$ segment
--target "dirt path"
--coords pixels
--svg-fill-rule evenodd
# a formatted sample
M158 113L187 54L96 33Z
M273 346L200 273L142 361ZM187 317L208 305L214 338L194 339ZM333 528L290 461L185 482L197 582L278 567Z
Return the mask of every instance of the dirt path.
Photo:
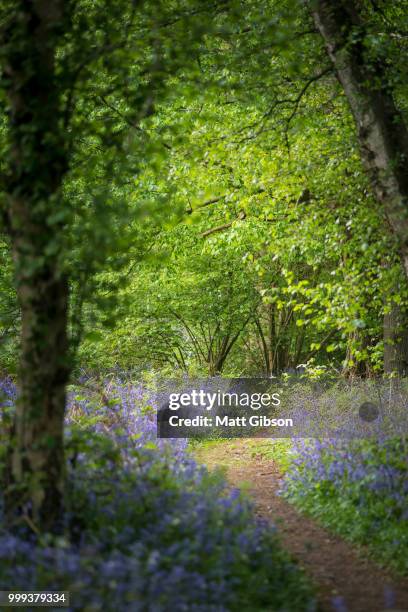
M282 478L276 463L259 455L254 456L252 440L236 440L203 447L197 451L197 458L211 469L222 465L226 470L227 479L232 486L247 489L255 501L257 514L272 521L277 525L284 545L296 559L317 586L320 604L323 611L350 612L379 612L385 610L403 612L408 612L408 580L396 577L365 556L364 551L346 542L339 537L330 533L311 519L300 513L286 501L277 495Z

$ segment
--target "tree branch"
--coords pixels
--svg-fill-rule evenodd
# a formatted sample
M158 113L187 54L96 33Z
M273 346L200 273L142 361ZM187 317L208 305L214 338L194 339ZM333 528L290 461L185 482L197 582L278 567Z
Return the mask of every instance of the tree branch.
M244 220L246 217L246 213L243 211L241 211L238 216L237 218L230 222L210 229L205 231L200 235L204 238L212 234L216 233L221 232L231 227L236 220Z

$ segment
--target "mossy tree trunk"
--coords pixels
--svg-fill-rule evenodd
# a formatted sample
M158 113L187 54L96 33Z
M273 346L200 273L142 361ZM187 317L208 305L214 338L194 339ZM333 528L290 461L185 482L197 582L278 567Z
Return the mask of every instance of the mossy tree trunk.
M405 273L408 279L408 130L405 122L395 103L386 61L380 57L374 57L369 51L370 37L362 11L362 4L356 0L309 0L315 23L325 42L327 50L347 98L355 120L362 159L369 174L374 193L399 244L399 250Z
M384 374L408 375L408 318L406 313L397 303L393 302L389 306L388 310L384 315Z
M67 336L68 284L62 265L62 241L65 213L61 196L62 182L67 169L67 139L62 108L61 89L55 63L56 46L67 21L67 1L33 0L29 2L21 1L14 7L4 34L2 49L3 61L3 88L8 96L10 158L6 180L6 221L12 244L16 285L22 322L19 394L11 443L6 498L6 508L9 521L25 519L37 530L51 530L57 527L62 507L64 472L63 431L67 383L70 371Z

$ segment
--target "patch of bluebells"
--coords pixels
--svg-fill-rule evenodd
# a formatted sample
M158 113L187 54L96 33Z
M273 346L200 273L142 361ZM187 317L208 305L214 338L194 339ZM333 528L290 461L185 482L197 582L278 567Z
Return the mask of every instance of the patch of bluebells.
M0 410L3 411L6 409L12 408L15 402L17 396L17 392L15 384L11 378L4 378L0 380Z
M185 440L157 440L153 413L143 407L147 400L141 387L115 381L100 385L96 390L73 390L70 395L67 417L67 494L63 536L35 540L31 534L0 533L0 586L4 588L70 590L72 611L124 610L162 612L170 610L184 611L265 610L315 610L314 600L303 577L279 546L274 529L256 521L249 503L236 491L227 491L224 482L196 464L185 448Z
M156 409L154 405L154 395L150 393L140 384L130 383L117 379L103 381L90 393L84 393L81 389L71 390L69 394L66 421L69 435L69 425L83 423L90 429L96 433L105 434L120 445L123 453L131 461L131 449L144 448L154 445L154 451L158 450L169 459L169 449L172 461L186 457L187 439L158 439L156 435Z
M283 493L300 507L350 538L371 546L377 554L404 572L408 572L408 447L405 438L347 441L335 439L315 440L298 440L294 445L294 458L286 474Z
M16 386L11 378L7 377L7 378L0 379L0 474L1 472L1 464L4 459L4 453L7 445L3 443L3 439L8 436L12 422L12 416L17 395ZM0 509L2 502L0 494Z

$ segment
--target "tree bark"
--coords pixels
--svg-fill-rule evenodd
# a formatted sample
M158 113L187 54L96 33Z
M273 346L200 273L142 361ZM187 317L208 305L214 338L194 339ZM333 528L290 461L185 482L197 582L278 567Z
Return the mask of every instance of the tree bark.
M368 58L365 44L367 40L367 28L357 0L315 0L310 3L315 23L325 42L328 53L335 67L337 75L346 95L356 124L362 159L369 174L372 187L377 200L383 208L386 216L399 245L399 250L406 275L408 279L408 130L403 118L395 104L389 81L385 62L380 58Z
M63 431L67 383L70 371L67 334L68 282L61 263L64 222L64 212L61 195L62 182L67 169L67 136L64 130L60 82L55 67L55 51L65 22L67 2L38 0L20 1L14 7L3 41L3 87L8 97L10 157L6 180L8 229L11 236L17 293L21 311L22 325L19 390L9 462L6 508L9 521L24 518L37 530L56 530L62 506L64 473Z
M266 341L265 335L262 328L262 322L260 318L254 317L255 326L258 333L258 336L262 353L262 361L264 365L264 372L266 377L270 377L272 372L271 367L271 361L270 357L271 345L270 343Z
M272 302L268 307L268 360L268 377L273 376L274 360L274 353L275 331L275 306Z
M390 311L384 314L384 374L390 374L394 373L402 376L408 374L408 336L407 317L399 305L394 302L390 306Z

